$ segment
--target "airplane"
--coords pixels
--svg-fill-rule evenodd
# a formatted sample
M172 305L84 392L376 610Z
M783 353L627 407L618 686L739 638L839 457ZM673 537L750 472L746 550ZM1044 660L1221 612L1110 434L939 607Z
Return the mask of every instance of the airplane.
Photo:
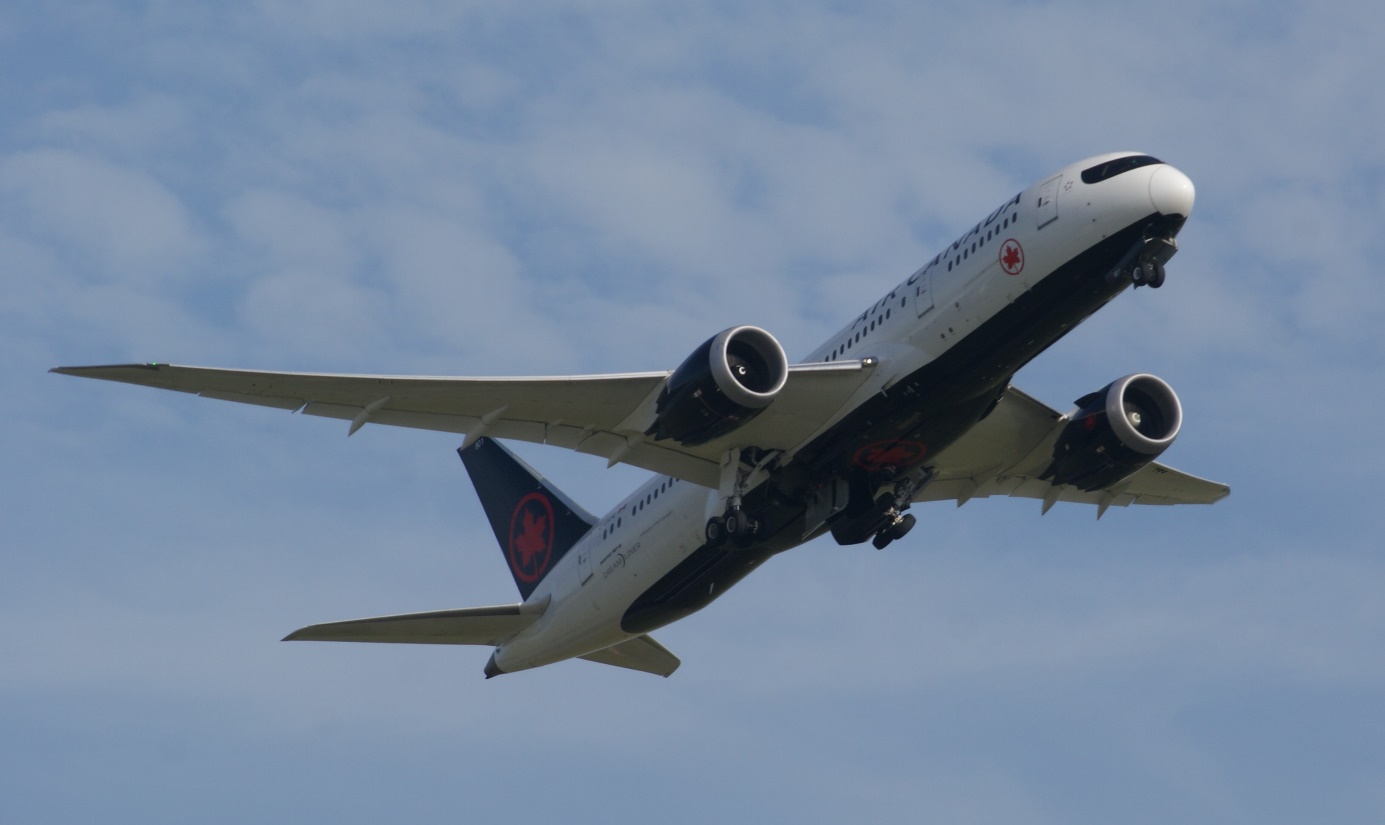
M1185 173L1146 154L1120 152L1093 157L1057 171L1011 197L796 364L769 332L754 326L733 326L705 340L673 371L551 377L443 377L285 373L149 364L55 368L52 372L149 386L348 421L348 436L370 423L463 434L459 452L520 592L518 603L356 619L304 626L285 640L477 645L494 648L483 670L486 679L576 658L669 677L681 661L648 634L705 607L773 556L826 534L844 546L869 542L881 550L914 528L913 503L1005 496L1041 499L1043 514L1060 501L1094 505L1098 519L1112 506L1214 503L1231 490L1156 462L1181 431L1182 404L1168 383L1148 373L1126 375L1079 399L1063 414L1010 384L1019 369L1128 287L1160 287L1194 202L1195 188ZM604 517L586 512L496 439L554 445L656 473Z

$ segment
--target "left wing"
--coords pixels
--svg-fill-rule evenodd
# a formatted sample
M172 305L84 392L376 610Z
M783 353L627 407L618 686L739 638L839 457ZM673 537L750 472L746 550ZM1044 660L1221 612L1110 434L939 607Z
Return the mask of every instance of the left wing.
M1104 489L1088 492L1066 484L1057 486L1039 478L1051 461L1055 442L1069 418L1013 386L1008 389L994 410L960 439L938 455L935 467L939 475L919 492L915 501L956 500L959 507L970 499L999 495L1043 499L1045 512L1057 501L1096 504L1099 518L1108 507L1135 504L1163 505L1216 502L1230 493L1228 485L1202 479L1155 462L1144 467L1131 476Z
M54 368L56 373L142 385L350 421L349 436L367 422L467 434L464 447L483 435L558 446L663 473L708 487L718 486L720 456L729 448L744 446L791 451L840 412L870 374L875 362L841 361L789 366L789 376L775 403L739 429L705 444L689 448L670 440L655 442L643 434L653 419L654 403L669 372L579 376L478 378L356 375L270 372L154 364Z
M288 635L283 641L324 641L497 646L517 635L536 621L550 603L546 599L538 603L491 606L384 616L319 624L301 628Z

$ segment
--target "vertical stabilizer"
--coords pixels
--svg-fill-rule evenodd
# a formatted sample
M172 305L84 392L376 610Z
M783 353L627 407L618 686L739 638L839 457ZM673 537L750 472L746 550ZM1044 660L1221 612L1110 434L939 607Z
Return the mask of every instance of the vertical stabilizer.
M470 446L458 450L503 552L522 598L527 599L539 583L565 553L583 537L598 520L547 482L544 477L495 440L482 437Z

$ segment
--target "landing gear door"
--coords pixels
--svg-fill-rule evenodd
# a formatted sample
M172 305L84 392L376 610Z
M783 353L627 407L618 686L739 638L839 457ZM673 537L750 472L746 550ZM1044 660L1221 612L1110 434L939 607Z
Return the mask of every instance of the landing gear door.
M916 277L914 284L915 292L915 303L917 316L921 318L934 307L933 295L931 286L932 274L931 267L926 267Z
M1037 228L1041 229L1058 218L1057 203L1057 197L1062 179L1062 174L1046 181L1041 185L1037 203Z

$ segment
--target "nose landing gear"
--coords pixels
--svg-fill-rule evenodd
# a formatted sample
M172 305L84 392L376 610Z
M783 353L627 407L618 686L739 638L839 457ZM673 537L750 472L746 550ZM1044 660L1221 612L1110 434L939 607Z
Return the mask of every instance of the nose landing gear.
M1136 287L1144 285L1154 288L1158 288L1162 286L1165 280L1165 270L1163 264L1156 260L1138 262L1131 274L1132 281Z
M1172 237L1159 236L1142 239L1135 243L1116 265L1106 277L1111 283L1128 278L1135 287L1146 286L1153 288L1160 288L1165 280L1165 265L1178 250L1176 241Z

